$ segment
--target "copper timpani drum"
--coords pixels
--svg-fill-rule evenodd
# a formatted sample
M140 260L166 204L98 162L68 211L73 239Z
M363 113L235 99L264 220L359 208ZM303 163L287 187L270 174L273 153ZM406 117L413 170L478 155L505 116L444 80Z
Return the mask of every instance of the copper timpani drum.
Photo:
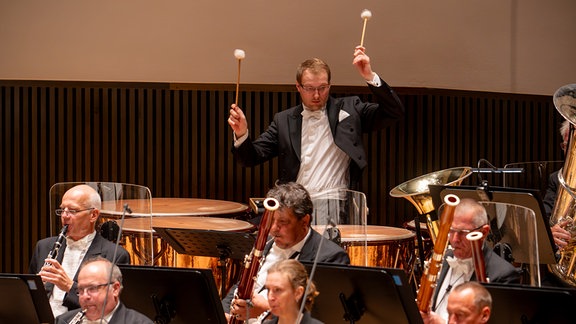
M424 253L425 259L427 259L431 256L433 249L433 244L428 227L426 222L420 222L420 230L422 237ZM403 227L415 233L416 235L416 230L415 221L411 219L411 221L403 223ZM415 253L418 249L416 240L416 247ZM415 240L417 239L415 235Z
M153 229L155 227L182 229L207 230L238 232L250 232L254 231L254 226L248 222L232 218L244 218L249 211L249 206L234 202L204 199L186 198L152 198L151 203L152 215L149 214L150 204L141 203L137 200L126 200L106 201L102 203L101 217L105 220L117 220L121 216L124 204L128 204L133 212L125 218L122 229L122 243L131 256L131 263L137 265L150 265L187 268L211 268L217 284L221 284L221 275L218 268L219 257L192 256L178 253L165 241L157 235ZM226 275L228 283L237 281L241 271L241 260L229 260ZM149 259L153 254L153 260Z
M365 231L361 226L353 225L338 225L341 237L341 245L347 252L351 260L351 265L364 266L367 258L367 266L375 267L398 268L404 269L409 273L413 259L415 234L408 230L401 228L383 226L367 225ZM365 240L367 247L367 257L364 256L364 244ZM321 233L321 226L314 227Z

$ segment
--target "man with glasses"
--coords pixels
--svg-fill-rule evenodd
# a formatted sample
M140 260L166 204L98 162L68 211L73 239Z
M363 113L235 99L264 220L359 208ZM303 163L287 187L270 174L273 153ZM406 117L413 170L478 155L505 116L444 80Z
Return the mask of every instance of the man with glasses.
M80 307L77 294L78 268L82 261L97 256L112 260L115 254L115 263L130 264L130 254L123 248L106 239L96 232L95 228L101 206L101 198L97 191L88 185L79 185L70 189L63 195L60 208L56 210L56 215L60 217L62 226L68 225L67 235L55 258L51 259L47 258L57 239L57 236L46 238L38 241L29 265L29 273L40 275L45 284L54 316L57 316L67 311Z
M154 323L148 317L132 309L126 308L119 298L122 288L122 275L120 270L117 266L106 259L101 257L96 257L83 262L80 268L78 276L78 285L77 294L82 308L69 311L56 318L56 324L70 324L73 318L80 320L78 323L83 323L134 324L141 324Z
M487 213L484 207L473 199L465 198L455 208L453 221L449 233L449 241L450 245L445 254L441 270L432 299L432 312L423 315L424 323L446 323L448 318L447 307L448 296L453 287L465 282L477 280L474 271L474 266L472 258L472 247L466 236L469 232L477 231L483 233L482 244L490 229ZM483 243L482 250L484 258L486 275L490 283L520 283L520 271L491 250L487 245Z
M395 93L371 68L370 60L362 46L357 46L354 51L353 64L361 76L368 84L376 103L364 103L357 97L334 98L330 96L331 73L328 64L317 58L307 60L298 67L296 78L296 87L300 95L302 103L294 107L277 113L266 131L253 141L250 139L246 117L241 108L234 103L231 107L228 122L234 132L234 143L233 152L243 166L254 166L270 160L275 157L279 157L279 179L281 183L296 182L303 185L310 193L313 200L340 189L355 188L367 163L367 158L362 142L363 133L379 130L404 117L404 107Z

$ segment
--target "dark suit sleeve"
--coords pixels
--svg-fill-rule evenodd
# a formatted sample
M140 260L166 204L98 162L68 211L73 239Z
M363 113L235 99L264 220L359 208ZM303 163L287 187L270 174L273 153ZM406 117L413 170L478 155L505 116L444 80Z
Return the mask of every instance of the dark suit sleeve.
M403 118L404 118L405 110L404 106L394 90L385 82L381 79L382 85L379 87L368 85L375 98L375 103L362 103L358 97L354 104L356 110L360 113L362 121L362 131L366 133L381 129L392 125Z
M250 136L238 147L232 146L232 151L241 164L246 167L251 167L267 161L277 156L279 148L278 131L278 123L277 121L278 115L275 115L274 119L268 127L266 131L259 135L257 139L253 141Z
M557 171L549 175L547 190L543 200L544 207L546 216L549 218L553 210L556 198L559 181L558 178L558 171Z

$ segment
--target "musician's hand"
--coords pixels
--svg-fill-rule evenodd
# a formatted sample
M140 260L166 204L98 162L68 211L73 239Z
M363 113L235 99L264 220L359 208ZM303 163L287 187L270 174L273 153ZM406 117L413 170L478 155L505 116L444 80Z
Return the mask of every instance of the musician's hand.
M431 311L427 313L420 312L424 324L445 324L446 322L443 318L434 312Z
M252 297L249 307L247 301L242 299L233 299L231 304L230 315L235 317L239 320L243 321L251 318L255 318L268 309L268 301L262 296L257 294Z
M44 282L52 283L60 289L66 292L70 291L73 285L73 281L66 273L64 269L59 262L55 259L51 259L47 258L45 261L46 265L41 268L39 274Z
M254 317L258 316L269 309L269 304L267 299L262 295L258 294L254 294L252 298L252 302L253 306L251 313L255 314Z
M570 240L571 238L571 233L564 229L564 227L570 222L569 220L565 220L551 227L551 231L556 245L560 248L562 248L566 246Z
M365 54L365 48L362 46L356 46L354 54L353 65L355 65L358 71L363 78L367 80L371 81L374 77L370 62L370 58Z
M232 104L230 109L228 123L238 138L243 136L247 131L248 127L246 118L241 108L235 104Z

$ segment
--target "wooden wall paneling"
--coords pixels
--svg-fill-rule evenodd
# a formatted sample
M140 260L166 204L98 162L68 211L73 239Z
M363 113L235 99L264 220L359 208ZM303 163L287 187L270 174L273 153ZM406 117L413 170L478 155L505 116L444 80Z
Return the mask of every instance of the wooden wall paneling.
M48 191L54 183L66 181L112 181L132 183L149 187L155 196L211 198L247 202L250 197L264 196L276 179L278 173L276 161L252 168L241 168L231 155L232 133L227 123L228 109L235 95L231 85L186 85L174 86L170 84L36 81L0 81L1 169L4 173L0 185L2 218L0 258L3 272L25 272L35 241L57 231L50 229L51 220ZM451 167L466 165L475 167L479 159L484 158L499 167L511 162L561 159L558 130L562 119L551 104L551 98L546 96L514 95L438 89L397 89L406 107L406 118L386 129L364 136L370 163L361 181L360 190L366 193L370 210L369 224L400 226L415 216L415 209L407 200L390 197L388 193L394 186L423 174ZM300 98L292 86L262 86L250 85L240 92L240 105L247 114L251 136L255 137L265 130L276 112L297 104ZM365 100L371 100L366 87L332 87L334 96L358 95ZM499 177L486 177L492 183L498 183ZM469 183L478 183L478 177L471 176Z

